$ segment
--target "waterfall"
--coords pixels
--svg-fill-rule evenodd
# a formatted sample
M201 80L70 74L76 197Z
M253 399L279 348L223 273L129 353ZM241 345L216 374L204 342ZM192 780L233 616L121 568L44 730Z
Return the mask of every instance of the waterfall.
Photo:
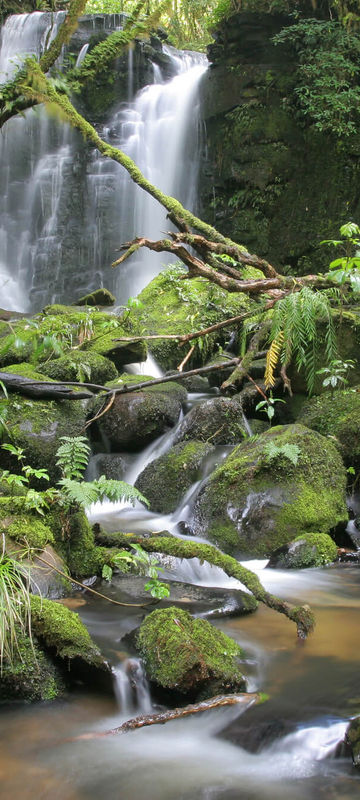
M1 305L16 310L36 310L50 302L68 302L102 284L116 292L120 304L139 291L162 269L164 257L144 252L116 272L110 266L121 243L139 234L159 238L170 226L163 208L132 182L123 168L88 147L78 132L38 108L6 122L0 141L0 178L3 189L0 201L0 277ZM206 66L206 58L200 54L183 54L166 47L165 52L175 78L166 81L157 64L153 69L154 83L141 90L135 98L119 97L117 105L105 124L97 126L101 136L130 155L148 178L164 192L177 197L187 207L195 209L199 139L198 85ZM2 29L0 63L3 81L13 73L18 62L28 53L41 54L47 41L55 35L65 13L37 12L9 17ZM108 31L120 27L120 15L105 15L103 26ZM78 56L78 64L86 55L86 44L82 33ZM133 75L129 74L127 85L129 95L133 90ZM131 50L128 57L129 67L136 61Z

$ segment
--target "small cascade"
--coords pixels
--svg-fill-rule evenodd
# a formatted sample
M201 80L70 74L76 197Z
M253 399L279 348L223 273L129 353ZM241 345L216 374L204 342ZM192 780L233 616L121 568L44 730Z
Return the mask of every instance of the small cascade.
M152 710L152 706L150 692L146 676L141 662L138 658L132 657L126 659L113 670L115 682L115 691L119 707L122 715L144 714L148 713Z

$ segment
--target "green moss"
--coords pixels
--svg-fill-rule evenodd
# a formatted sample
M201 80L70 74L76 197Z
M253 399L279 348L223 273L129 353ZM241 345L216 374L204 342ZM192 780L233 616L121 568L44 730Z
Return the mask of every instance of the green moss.
M32 548L43 550L48 543L54 543L54 535L48 526L38 519L27 516L20 517L12 517L10 524L1 523L10 537L21 543L24 543Z
M70 353L56 359L48 361L43 365L39 367L39 372L55 380L62 381L74 381L89 382L103 385L108 381L115 380L118 374L115 366L113 362L99 354L94 352L71 351Z
M352 390L337 390L332 393L327 392L318 397L314 397L304 403L300 412L298 419L300 423L324 435L334 437L342 457L347 466L360 467L360 386Z
M346 740L349 745L351 749L354 766L360 769L360 717L359 716L351 720L346 732Z
M108 289L102 288L97 290L82 297L72 304L78 306L111 306L116 303L116 298Z
M37 596L31 595L32 628L37 637L41 641L60 658L69 661L81 657L90 665L100 666L104 663L99 649L93 642L87 630L76 613L71 611L61 604Z
M215 682L222 691L240 691L245 689L246 685L235 660L244 654L238 644L203 619L193 619L189 613L175 607L165 609L153 611L141 625L137 637L137 645L144 660L149 679L164 688L168 688L183 693L193 691L197 693L209 682L212 688Z
M315 533L306 533L294 539L297 542L305 542L309 549L309 560L312 559L312 566L320 566L332 563L337 559L337 547L334 541L327 534ZM305 553L304 552L303 559L304 560Z
M37 381L42 381L47 380L51 381L51 378L45 370L44 368L39 371L30 363L23 362L18 364L10 365L6 365L6 372L12 374L16 374Z
M264 557L305 531L325 533L347 519L345 490L346 484L346 473L340 457L333 443L324 437L300 425L278 426L264 433L255 440L246 441L239 445L211 475L199 496L195 509L195 531L231 552L238 551ZM272 459L268 457L266 447L270 441L280 448L289 443L299 447L299 459L296 467L283 455Z
M135 485L144 495L150 503L150 510L162 513L170 513L176 509L181 499L193 483L200 478L202 460L214 449L211 445L197 441L178 443L166 453L150 463L139 476Z
M66 562L71 574L80 578L88 577L101 574L104 563L108 563L107 551L103 548L95 545L93 531L84 512L68 513L57 509L47 514L47 521L53 532L57 543L57 549Z
M31 643L30 639L22 633L17 632L19 651L15 655L11 664L5 660L0 678L0 702L18 700L30 702L42 700L53 700L64 691L64 682L58 669L47 656L43 653L35 642Z
M246 295L239 293L229 293L201 278L185 281L181 278L186 272L184 267L175 266L167 269L159 275L138 295L143 307L139 309L132 309L128 322L134 333L144 331L148 334L184 334L196 331L215 323L239 314L250 307L250 302ZM178 342L169 340L152 340L151 351L163 370L175 369L184 357L184 349ZM219 333L207 336L201 351L198 349L190 365L204 363L213 352L218 342L222 343L226 340Z

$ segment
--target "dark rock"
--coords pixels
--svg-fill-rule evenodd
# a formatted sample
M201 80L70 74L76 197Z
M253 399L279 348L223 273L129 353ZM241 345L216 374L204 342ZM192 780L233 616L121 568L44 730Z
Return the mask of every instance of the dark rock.
M327 534L315 533L305 533L290 543L279 548L271 554L267 567L272 568L299 569L313 567L317 567L332 563L337 559L338 552L336 544Z
M358 386L353 389L338 390L334 392L327 392L318 397L312 397L304 403L298 417L298 422L326 436L331 436L337 444L342 457L347 466L360 467L360 387Z
M353 762L355 767L360 768L360 717L356 716L350 723L347 729L345 736L345 742L350 746Z
M235 444L241 441L247 436L239 403L232 399L221 397L216 397L196 405L186 416L180 426L175 438L176 443L186 440L198 440L208 442L212 444Z

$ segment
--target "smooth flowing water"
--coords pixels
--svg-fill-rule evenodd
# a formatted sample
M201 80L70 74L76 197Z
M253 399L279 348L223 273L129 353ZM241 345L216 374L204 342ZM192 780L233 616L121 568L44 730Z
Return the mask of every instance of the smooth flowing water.
M0 141L0 181L2 189L0 201L0 277L1 305L16 310L37 310L48 302L70 302L85 292L104 285L116 292L119 303L126 303L129 296L138 293L163 267L165 258L145 252L116 272L110 268L120 245L138 235L145 235L156 239L171 226L162 207L141 189L135 186L123 168L85 145L79 133L38 108L6 122ZM182 53L165 48L172 79L165 81L158 66L154 65L153 76L154 84L145 87L133 98L133 54L129 51L127 96L121 97L105 123L96 125L100 135L132 157L148 179L166 193L175 196L189 208L195 209L200 139L198 85L207 67L206 57L200 54ZM2 29L0 55L0 80L5 81L28 53L39 55L64 18L64 11L54 14L37 12L8 18ZM110 32L121 27L121 15L104 15L104 30ZM87 47L84 43L78 54L79 65L86 56Z

